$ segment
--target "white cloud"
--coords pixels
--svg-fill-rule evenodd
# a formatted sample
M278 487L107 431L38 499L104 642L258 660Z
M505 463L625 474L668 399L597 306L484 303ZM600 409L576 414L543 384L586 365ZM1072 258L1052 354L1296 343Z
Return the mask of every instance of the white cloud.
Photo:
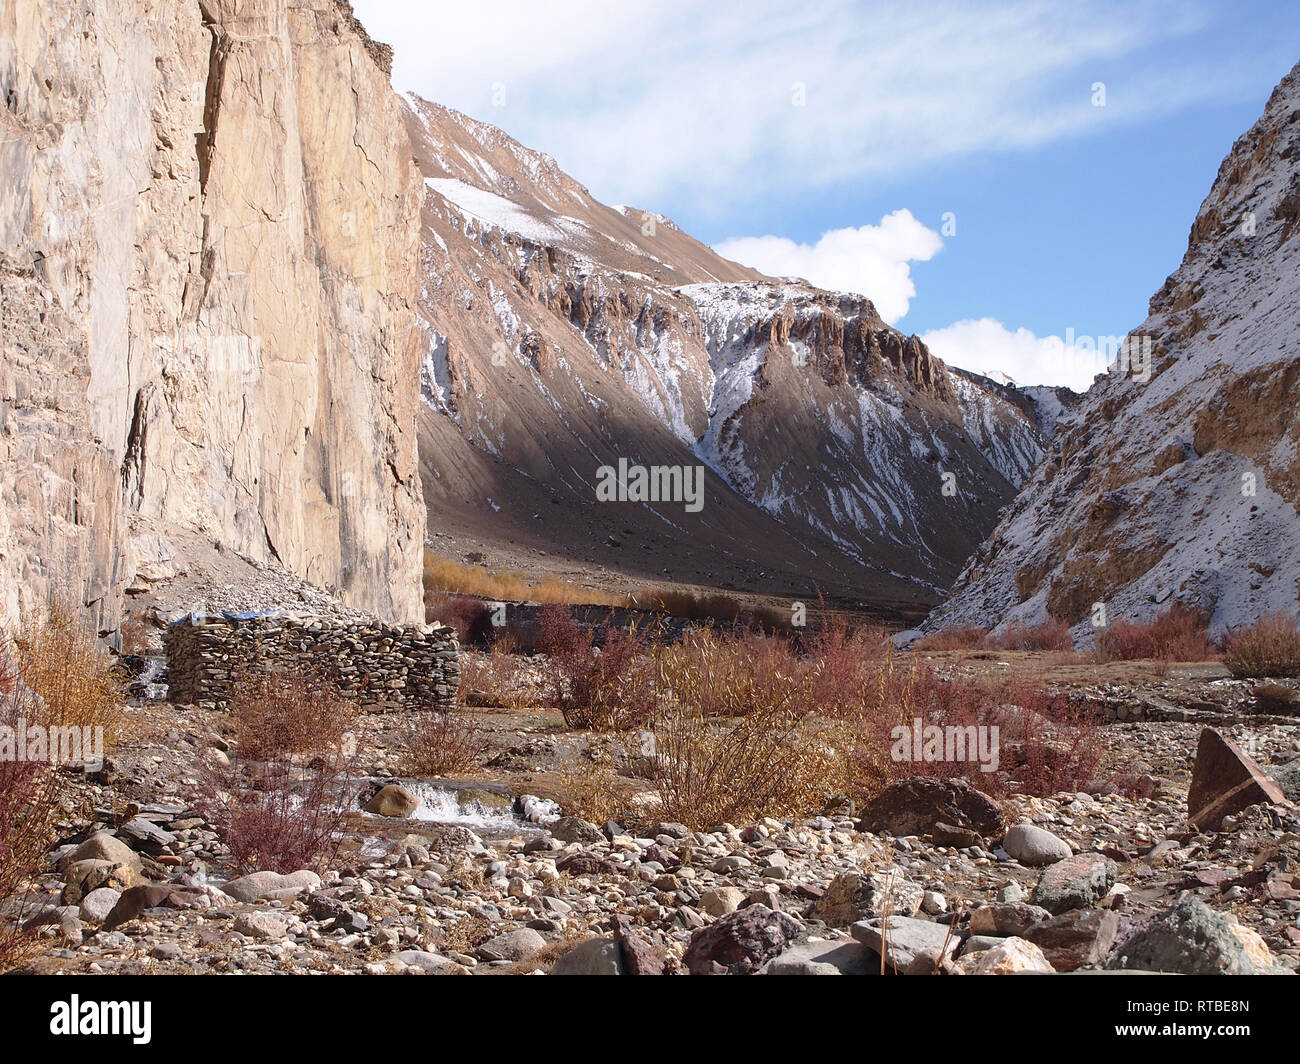
M777 236L733 238L714 246L721 255L775 277L800 277L821 288L860 294L872 300L883 319L892 324L905 315L916 292L910 272L910 262L929 260L943 245L940 235L917 220L907 209L900 209L882 217L880 224L826 231L812 246Z
M1077 391L1084 391L1091 385L1093 376L1107 370L1107 353L1092 346L1067 345L1059 336L1039 337L1024 327L1011 331L994 318L961 320L944 328L923 333L921 338L934 354L948 364L986 375L1001 372L1023 385L1046 384L1067 386Z
M1045 4L1040 0L1005 0L995 5L942 0L845 4L839 0L629 0L613 5L601 0L494 0L489 4L413 4L408 0L353 0L359 17L375 37L395 45L394 84L502 127L525 144L546 150L604 200L657 208L679 195L725 194L727 203L877 176L912 172L973 153L1023 148L1252 91L1251 72L1230 56L1191 70L1160 62L1161 48L1180 36L1203 31L1213 21L1202 3L1160 0L1138 5L1112 0L1086 5ZM1091 84L1104 77L1109 89L1105 108L1091 106Z

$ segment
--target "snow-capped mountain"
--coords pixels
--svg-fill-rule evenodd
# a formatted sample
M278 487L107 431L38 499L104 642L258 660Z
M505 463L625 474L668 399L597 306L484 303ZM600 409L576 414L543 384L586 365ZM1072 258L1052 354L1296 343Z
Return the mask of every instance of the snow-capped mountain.
M1233 145L1195 219L1184 261L1151 300L1149 317L1130 338L1130 365L1103 378L1062 418L1047 458L959 579L952 597L927 620L929 628L964 622L995 624L1012 619L1033 622L1050 615L1087 629L1095 603L1105 604L1107 620L1148 617L1176 598L1205 612L1218 632L1266 613L1296 609L1300 580L1300 427L1296 414L1300 375L1300 64L1277 86L1257 124ZM1143 350L1148 343L1152 355L1148 374Z
M421 451L430 525L462 545L571 558L575 570L607 568L625 575L805 595L813 585L834 596L914 605L935 601L1042 455L1042 435L1031 404L1012 389L946 367L917 340L886 326L868 299L771 279L721 257L659 214L600 204L549 157L523 147L496 128L409 95L404 98L408 129L426 186L420 311L426 336ZM641 465L704 466L707 503L695 514L674 503L596 504L597 470L622 458Z

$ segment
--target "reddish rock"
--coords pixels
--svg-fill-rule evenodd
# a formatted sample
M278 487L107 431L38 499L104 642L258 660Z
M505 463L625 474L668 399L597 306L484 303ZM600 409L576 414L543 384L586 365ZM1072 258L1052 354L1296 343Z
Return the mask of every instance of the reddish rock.
M1286 804L1286 798L1276 783L1264 774L1256 762L1246 754L1233 741L1207 727L1201 732L1193 775L1188 796L1188 819L1199 831L1216 831L1225 816L1262 802Z
M999 836L1006 830L1006 817L1001 805L961 779L939 779L915 776L890 785L865 807L859 830L881 834L903 836L931 834L938 825L972 830L983 837Z
M716 974L719 970L750 975L769 960L783 952L799 935L802 926L788 914L756 904L726 916L694 933L683 956L683 963L691 974Z
M664 975L664 960L648 943L632 932L625 918L619 918L615 928L615 938L621 949L624 974L633 975Z

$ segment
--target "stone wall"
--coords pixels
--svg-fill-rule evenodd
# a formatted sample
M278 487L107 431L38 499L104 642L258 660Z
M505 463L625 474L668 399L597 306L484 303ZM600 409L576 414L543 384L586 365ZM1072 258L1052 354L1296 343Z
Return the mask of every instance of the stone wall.
M375 622L342 623L330 620L271 617L242 618L222 616L189 618L170 625L163 638L168 663L169 701L178 704L195 704L211 708L228 708L232 681L242 671L258 672L270 669L318 673L334 680L345 695L357 698L364 710L382 712L409 709L453 709L459 683L458 645L454 629L439 625L393 625Z

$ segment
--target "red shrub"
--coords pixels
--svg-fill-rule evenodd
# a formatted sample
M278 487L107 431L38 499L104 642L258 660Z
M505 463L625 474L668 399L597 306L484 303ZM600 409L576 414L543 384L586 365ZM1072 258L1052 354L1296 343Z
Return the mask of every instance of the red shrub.
M1148 622L1140 623L1121 620L1098 632L1096 639L1097 655L1100 660L1122 660L1153 659L1161 661L1203 661L1211 657L1213 652L1208 636L1208 625L1201 615L1176 602Z
M644 726L651 721L657 701L654 683L654 671L647 639L635 628L623 629L608 623L603 643L596 647L594 629L582 626L566 607L551 604L540 611L537 649L547 657L546 674L551 702L560 708L569 727L623 729Z
M993 649L1008 651L1067 651L1073 649L1073 641L1068 624L1053 617L1031 628L1016 621L1009 622L1000 634L988 637L986 644Z
M230 849L232 862L239 871L270 870L285 873L305 868L323 872L330 866L342 842L342 830L356 794L350 760L341 754L330 758L318 758L304 771L281 761L258 766L250 780L223 785L210 807L213 823Z

